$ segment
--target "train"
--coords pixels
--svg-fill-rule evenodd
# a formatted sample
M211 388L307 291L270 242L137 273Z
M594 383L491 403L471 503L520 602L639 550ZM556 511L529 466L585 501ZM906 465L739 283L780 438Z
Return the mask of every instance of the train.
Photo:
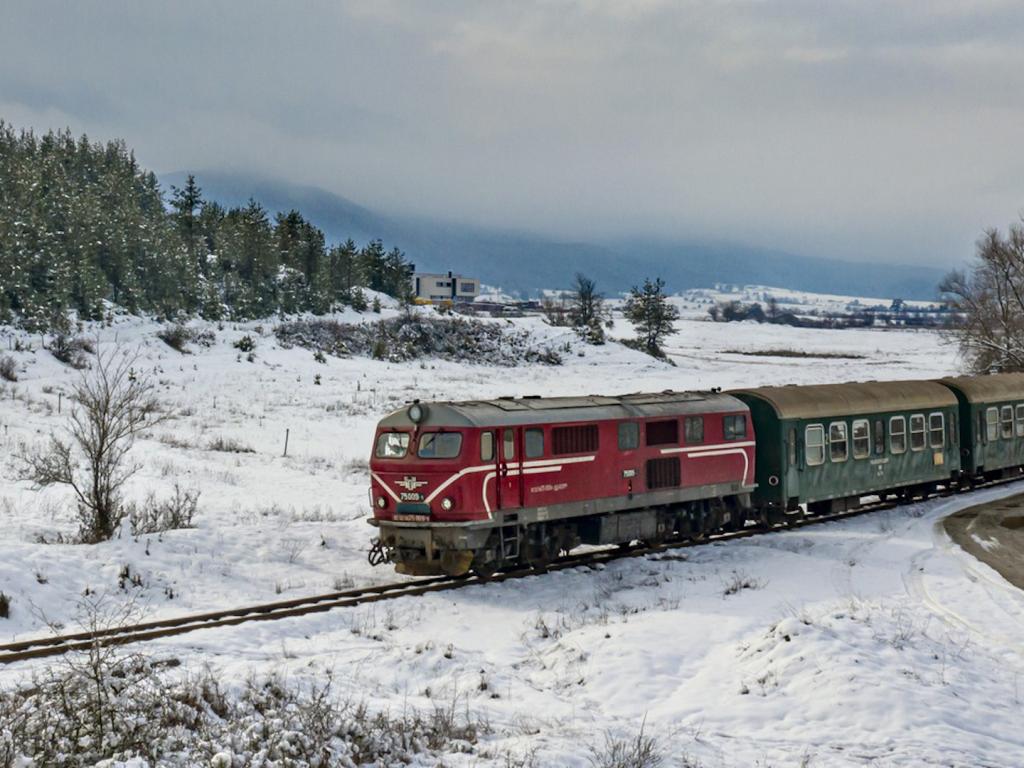
M412 402L383 418L377 425L370 463L370 524L378 528L369 559L410 575L488 575L512 567L542 567L579 545L621 545L701 537L754 525L772 527L800 517L854 509L869 501L925 497L938 491L1021 474L1024 469L1024 374L1008 373L939 379L757 387L741 389L553 397L522 396L459 402Z

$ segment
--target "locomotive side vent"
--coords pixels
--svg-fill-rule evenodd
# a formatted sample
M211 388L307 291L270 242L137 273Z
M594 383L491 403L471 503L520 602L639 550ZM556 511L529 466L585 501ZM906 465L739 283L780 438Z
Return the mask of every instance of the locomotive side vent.
M650 459L646 463L646 484L648 489L678 487L681 483L680 459L676 457Z

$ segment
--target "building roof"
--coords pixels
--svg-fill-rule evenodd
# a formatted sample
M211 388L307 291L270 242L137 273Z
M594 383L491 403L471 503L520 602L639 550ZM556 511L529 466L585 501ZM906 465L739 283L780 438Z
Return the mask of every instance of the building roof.
M620 396L538 397L504 398L476 401L421 403L427 413L420 426L429 427L491 427L655 417L671 417L692 413L719 412L744 412L749 409L743 402L731 396L715 392L667 392L657 393L639 393ZM406 429L414 426L406 406L386 416L380 423L381 427Z
M975 403L982 403L1015 400L1024 400L1024 373L1006 373L976 376L947 377L937 381L962 393L968 402Z
M955 395L947 388L938 383L927 381L891 381L816 385L765 387L730 391L734 396L760 399L771 405L781 419L797 418L802 419L930 409L955 406L957 402Z

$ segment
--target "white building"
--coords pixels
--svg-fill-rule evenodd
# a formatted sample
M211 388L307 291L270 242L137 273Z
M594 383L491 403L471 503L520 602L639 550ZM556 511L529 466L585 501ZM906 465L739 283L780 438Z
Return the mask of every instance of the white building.
M454 274L450 271L445 274L421 273L414 273L412 277L414 299L436 303L444 301L459 302L472 302L479 295L480 287L478 280Z

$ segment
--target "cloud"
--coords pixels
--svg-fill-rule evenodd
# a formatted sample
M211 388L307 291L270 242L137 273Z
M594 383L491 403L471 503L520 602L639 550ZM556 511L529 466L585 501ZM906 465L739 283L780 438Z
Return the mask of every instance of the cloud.
M124 136L144 164L163 172L188 168L234 168L323 186L372 207L533 230L574 238L626 237L643 234L741 240L823 256L951 265L968 257L981 227L1013 220L1024 198L1019 142L1024 80L1024 11L1015 3L780 0L772 3L569 0L381 2L209 3L60 2L46 0L7 7L0 42L0 117L41 129L67 126L100 137Z

